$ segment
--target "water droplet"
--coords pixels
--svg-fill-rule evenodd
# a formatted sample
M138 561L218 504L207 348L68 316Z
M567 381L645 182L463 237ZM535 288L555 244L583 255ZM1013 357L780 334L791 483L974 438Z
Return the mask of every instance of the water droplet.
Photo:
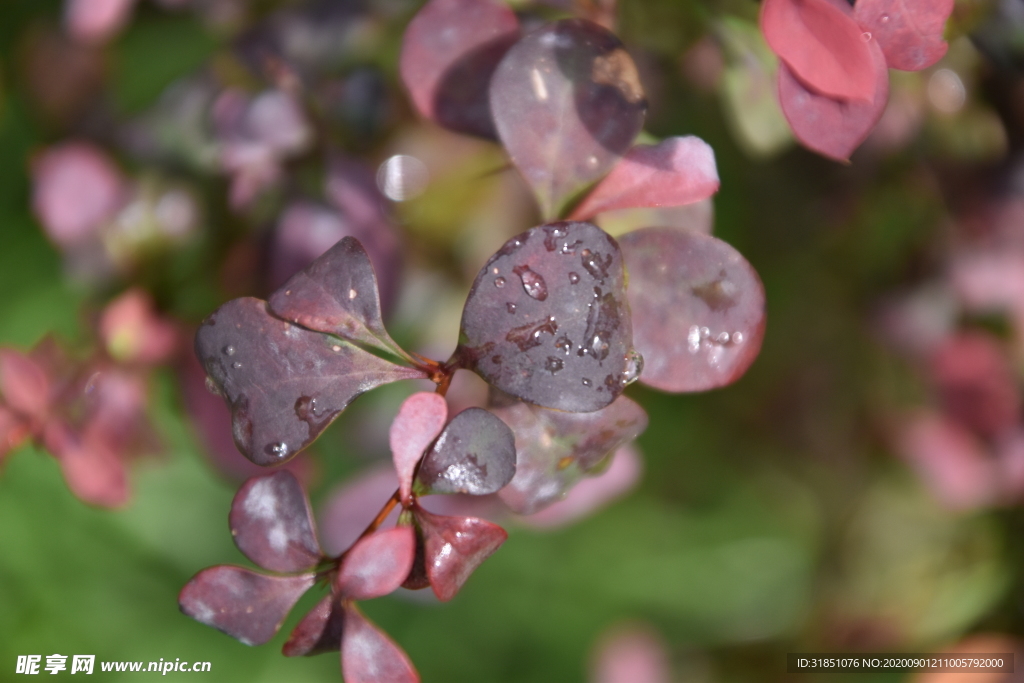
M627 386L638 380L642 373L644 364L644 360L641 354L634 349L630 349L625 356L626 364L620 378L620 382L623 387Z
M585 386L589 387L592 385L592 381L588 378L582 378L582 384Z
M743 333L739 331L737 331L732 334L732 340L734 344L743 344L745 337Z
M546 322L538 323L530 323L514 328L507 333L506 340L515 343L521 351L526 351L532 348L539 346L543 343L542 335L547 334L554 335L558 328L557 321L553 316L549 316Z
M580 277L578 273L574 272L569 272L568 277L571 284L575 285L580 281Z
M699 352L701 338L700 333L700 328L695 325L690 327L687 337L688 349L691 353Z
M864 42L870 42L872 38L872 34L869 32L864 32L861 37Z
M500 365L502 362L502 356L500 355L493 355L491 359L492 363Z
M562 248L560 252L564 255L571 255L575 254L577 248L582 244L582 240L577 240L571 244L565 243Z
M513 302L508 302L506 305L507 310L509 314L515 314L516 310L516 304L512 303Z
M883 14L880 18L881 23L888 23L890 20L890 16L887 14Z
M592 277L601 282L604 282L608 275L608 270L611 265L613 257L610 253L604 258L600 253L592 252L588 249L584 249L581 253L581 262L583 267Z
M207 376L205 379L205 385L208 391L213 394L218 395L222 395L220 389L216 383L211 377Z
M500 272L498 267L493 267L492 269L492 273L496 275Z
M546 234L544 241L545 248L550 252L554 251L556 248L556 243L557 239L567 236L567 231L558 224L557 224L544 227Z
M242 368L242 364L240 362L236 361L237 362L232 363L232 368L236 370L237 370Z
M228 356L230 356L234 355L235 351L235 347L228 345L223 348L223 353Z
M342 347L339 345L332 345L332 351L337 352L335 353L340 352Z
M719 333L715 339L716 342L721 345L728 344L730 340L730 336L728 332Z
M557 339L555 344L556 349L563 351L565 355L569 355L573 347L573 343L567 336L563 335L563 336Z
M350 289L348 293L348 298L351 300L355 299L357 295L357 290L353 289Z
M283 442L279 442L270 446L270 450L273 455L278 458L283 458L287 456L289 452L289 449L287 444Z
M545 369L551 373L552 375L563 369L564 365L563 360L552 356L546 358Z
M494 281L494 285L498 288L502 288L505 286L506 282L505 278L501 277L497 277Z
M285 295L287 296L291 296L292 294L292 290L286 290Z
M539 301L547 300L548 294L546 283L542 276L532 270L527 266L521 265L514 268L513 272L520 277L524 289L530 297Z

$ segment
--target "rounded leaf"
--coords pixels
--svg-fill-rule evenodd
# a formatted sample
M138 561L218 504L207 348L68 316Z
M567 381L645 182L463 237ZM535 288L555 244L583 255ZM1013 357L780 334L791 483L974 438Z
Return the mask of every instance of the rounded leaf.
M320 561L322 554L315 534L313 518L305 492L293 474L286 470L278 470L268 474L251 478L244 483L234 497L229 515L229 525L236 544L244 555L258 565L269 570L281 572L297 572L313 568Z
M855 19L865 31L870 32L881 47L889 67L902 70L915 71L927 68L940 60L949 48L943 38L944 27L954 8L954 0L857 0L853 10Z
M516 458L514 435L505 423L488 411L480 408L469 408L458 414L446 427L420 466L417 479L426 487L428 493L446 494L459 493L475 495L485 495L497 492L507 484L515 474Z
M577 412L595 411L611 403L636 375L629 310L625 300L622 261L616 241L591 223L561 222L537 227L508 241L484 266L474 283L462 314L461 343L456 353L464 367L475 371L493 386L523 400L555 409Z
M499 526L485 520L471 517L450 517L431 514L418 507L414 512L417 521L423 531L425 570L431 586L436 596L443 601L451 600L476 568L499 548L507 538L507 532Z
M417 392L404 401L389 430L389 440L395 466L398 475L402 502L407 505L410 499L413 478L416 468L427 449L444 427L447 416L447 403L444 397L432 392Z
M282 649L283 654L290 657L315 655L340 649L344 626L344 611L334 594L325 597L311 610L307 613L293 630Z
M311 573L297 576L267 576L238 566L220 565L203 570L191 579L179 594L179 605L182 612L200 622L218 629L248 645L260 645L270 640L280 628L287 614L298 600L314 583L315 575Z
M405 652L392 640L364 617L354 604L345 603L345 627L342 642L342 673L346 683L419 683L419 676Z
M383 531L378 531L361 539L349 550L341 564L335 583L336 590L346 598L354 600L365 600L389 594L401 586L411 569L415 552L415 532L411 527L403 526Z
M701 391L727 385L740 377L755 359L760 349L765 327L765 300L764 289L756 272L738 252L725 242L704 234L670 228L645 228L625 235L621 242L630 277L629 300L635 327L635 346L645 360L641 381L655 388L673 392Z
M605 28L583 19L567 19L546 25L523 38L507 52L490 82L490 104L498 134L512 161L533 188L545 217L557 216L562 206L582 189L605 174L629 148L642 127L647 104L635 64L619 40Z

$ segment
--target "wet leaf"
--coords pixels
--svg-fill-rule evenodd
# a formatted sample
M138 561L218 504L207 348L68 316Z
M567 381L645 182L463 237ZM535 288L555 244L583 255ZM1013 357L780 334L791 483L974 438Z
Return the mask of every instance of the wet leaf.
M867 44L877 74L875 94L870 101L859 100L845 101L818 94L804 86L785 64L779 64L778 93L780 104L796 138L805 146L826 156L841 161L846 161L857 147L865 140L884 112L889 98L889 85L888 70L884 56L876 41L872 40Z
M245 482L235 495L229 516L229 525L236 544L245 556L263 568L279 572L297 572L314 568L323 556L316 538L312 515L305 492L293 474L286 470L278 470L268 474L251 478Z
M425 568L431 586L437 598L445 602L452 599L479 565L496 551L507 538L507 532L499 526L485 520L471 517L453 517L434 515L418 507L415 511L416 519L423 532Z
M354 604L348 603L345 606L345 629L342 642L342 673L346 683L418 683L421 679L407 656L396 643L365 618Z
M460 345L456 353L465 367L475 371L496 388L537 405L575 412L594 411L609 404L635 376L635 359L631 349L631 323L623 292L624 276L617 242L591 223L561 222L537 227L508 241L488 262L477 276L463 312Z
M420 466L418 479L430 493L444 494L457 493L484 495L494 493L506 485L514 476L516 452L513 434L501 420L486 410L479 408L469 408L456 415L446 427Z
M607 457L622 445L636 438L647 427L648 417L639 405L625 396L620 396L613 404L599 411L588 413L569 413L544 409L518 402L492 410L514 431L517 451L517 468L515 478L497 494L514 511L521 514L532 514L563 498L566 492L583 477L600 469Z
M827 0L764 0L761 13L761 29L769 46L806 86L818 93L838 99L871 101L875 94L877 75L862 30L851 16Z
M740 377L755 359L760 349L765 327L765 294L758 275L742 256L728 244L711 236L670 228L645 228L625 235L621 242L630 277L629 301L635 326L635 346L645 360L641 381L655 388L675 392L701 391L727 385Z
M267 576L238 566L220 565L203 570L194 576L179 593L179 606L182 612L200 622L218 629L248 645L258 645L269 641L279 629L288 613L304 592L313 585L315 577L313 573L294 576Z
M943 31L954 7L954 0L858 0L854 7L853 15L864 31L870 32L881 47L889 67L909 71L921 70L933 65L945 55L949 45L943 40Z
M307 613L293 630L282 649L283 654L290 657L315 655L340 649L344 626L344 612L334 595L327 595L314 608Z
M389 440L395 467L399 477L402 505L408 505L411 493L413 476L425 451L441 432L447 419L447 402L441 395L430 392L419 392L409 397L402 405L389 430Z
M498 136L537 197L544 217L558 216L565 202L605 174L630 147L643 124L647 103L634 62L615 35L594 23L578 19L568 19L549 24L521 39L505 56L491 80L490 101Z
M50 395L50 382L43 367L30 357L11 349L1 349L0 354L0 394L9 408L25 417L38 421L44 420L49 409Z
M268 299L268 307L273 314L311 330L330 334L389 353L413 363L412 359L392 339L384 328L376 279L372 265L360 242L352 237L345 237L307 267L293 276Z
M491 77L505 53L519 39L519 24L515 15L504 3L493 0L430 0L409 23L404 35L400 63L401 76L419 114L449 129L492 139L496 138L488 94Z
M370 534L359 541L348 551L340 567L335 583L337 590L347 598L357 600L369 599L389 594L402 585L412 566L415 552L415 533L411 527L402 526Z
M196 351L207 373L231 406L235 444L248 458L259 465L279 464L313 441L332 420L358 395L377 386L398 380L424 377L423 372L395 365L340 339L322 333L312 332L274 317L268 313L265 302L250 297L229 301L208 317L196 335Z
M707 143L694 136L668 138L655 145L635 145L571 214L572 219L586 219L606 211L630 208L680 206L707 199L717 191L720 184L713 150Z

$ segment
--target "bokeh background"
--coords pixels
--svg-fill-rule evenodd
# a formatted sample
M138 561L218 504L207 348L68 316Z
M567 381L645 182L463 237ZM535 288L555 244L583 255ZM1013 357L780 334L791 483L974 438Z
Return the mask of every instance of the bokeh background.
M891 105L849 166L832 162L796 146L774 100L771 57L756 29L757 3L746 0L647 0L513 5L527 22L576 13L614 24L638 64L651 106L645 129L654 136L698 135L714 147L722 184L713 201L679 213L676 220L732 243L758 271L767 290L768 322L762 353L745 376L729 388L675 397L633 385L628 391L650 414L650 426L637 443L642 473L610 483L580 517L548 526L507 519L510 538L448 605L407 594L370 601L364 610L402 645L427 681L679 681L707 683L784 680L787 651L1019 651L1024 628L1024 444L1020 395L1024 356L1024 4L1017 0L957 1L945 59L925 72L893 73ZM135 400L150 426L130 451L130 501L114 510L87 505L71 493L57 461L37 445L20 446L0 462L0 680L12 680L18 654L95 654L99 660L207 660L213 673L167 676L222 681L331 681L340 679L337 656L285 659L279 651L288 631L316 598L308 594L272 643L252 649L178 612L177 591L201 567L246 562L232 544L225 519L237 483L251 472L224 441L223 418L190 357L190 332L216 306L233 296L262 295L344 233L373 242L395 337L408 347L443 360L454 346L462 303L477 269L505 239L539 222L528 191L495 145L442 131L416 117L396 73L403 29L420 5L414 0L141 0L122 15L102 1L6 0L0 6L0 345L26 352L51 334L74 364L121 368L145 391ZM308 486L325 535L337 526L337 492L388 461L385 430L411 385L387 387L359 399L295 467ZM388 196L388 220L369 226L335 186L375 181ZM116 187L117 211L90 222L80 216L108 186ZM807 680L900 681L913 674L801 675ZM177 340L152 359L142 359L153 325ZM143 303L120 319L108 307L128 292ZM458 389L467 403L480 400L480 387L467 379ZM148 675L95 673L103 681Z

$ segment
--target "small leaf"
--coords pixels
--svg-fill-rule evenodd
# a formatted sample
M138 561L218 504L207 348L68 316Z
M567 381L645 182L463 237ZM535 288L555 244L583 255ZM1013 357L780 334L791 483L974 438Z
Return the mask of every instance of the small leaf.
M488 89L492 75L506 52L519 39L519 24L515 15L504 3L493 0L431 0L419 11L406 28L400 60L400 74L416 108L421 115L451 130L496 139L488 94Z
M43 367L30 357L10 349L0 349L0 393L8 406L14 411L35 421L43 421L49 409L50 395L50 382Z
M304 269L293 276L268 299L268 308L274 315L314 331L327 333L386 352L413 363L412 359L391 339L383 324L376 277L370 260L359 241L352 237L345 237Z
M270 640L280 628L287 614L298 600L314 583L315 575L311 573L295 576L268 576L238 566L220 565L202 570L189 581L179 594L179 605L182 612L200 622L218 629L250 646L262 644Z
M453 517L434 515L418 507L414 511L415 517L423 532L425 569L435 595L444 602L453 598L476 568L499 548L507 538L507 532L499 526L485 520L471 517Z
M45 447L57 458L67 485L73 494L86 503L107 508L118 507L128 503L130 492L124 463L110 444L87 431L83 434L78 434L61 421L55 420L48 423L42 437Z
M446 427L420 466L418 477L429 493L443 494L460 493L475 495L486 495L498 491L510 481L515 473L516 454L514 436L505 423L488 411L480 408L470 408L459 413Z
M20 446L28 437L31 432L30 424L0 403L0 464L7 454Z
M703 200L717 192L720 184L713 150L707 143L694 136L668 138L655 145L638 145L633 147L572 213L570 217L576 220L587 219L602 212L619 209L647 207L680 206Z
M785 64L780 64L778 74L778 93L780 104L796 138L805 146L828 157L845 162L857 147L866 139L884 112L889 98L889 76L884 56L876 41L870 41L869 45L872 61L877 72L876 91L871 101L861 100L845 101L818 94L804 86Z
M423 371L398 366L335 337L307 330L271 316L262 300L243 298L229 301L208 317L196 335L196 351L206 371L231 406L235 443L248 458L259 465L278 464L311 443L334 418L358 395L377 386L402 379L423 378Z
M597 410L611 403L630 379L632 333L628 307L625 303L621 256L616 241L591 223L561 222L537 227L508 241L484 266L474 283L463 312L460 345L456 352L460 361L497 388L523 400L560 410L583 412Z
M644 359L644 370L640 380L652 387L673 392L701 391L727 385L740 377L755 359L760 349L765 327L765 300L764 289L756 272L736 250L724 242L708 235L669 228L646 228L624 235L621 242L630 276L629 301L635 326L635 346Z
M353 603L345 603L345 627L342 643L342 673L346 683L419 683L420 678L408 657L398 645L366 619Z
M325 597L311 610L307 613L293 630L282 649L283 654L290 657L301 656L310 656L339 650L344 628L344 611L333 594Z
M346 599L365 600L389 594L401 586L408 575L412 566L415 552L415 533L411 527L402 526L383 531L377 531L358 541L346 554L335 581L336 588Z
M855 19L865 31L869 32L881 47L889 67L909 71L916 71L930 67L945 55L949 45L943 40L944 27L954 8L954 0L857 0L853 10Z
M796 76L815 92L835 98L850 100L872 100L876 90L876 72L862 30L853 18L827 0L765 0L761 12L761 29L770 47L792 70Z
M236 544L245 556L264 569L280 572L296 572L312 569L320 561L322 553L316 538L312 515L306 495L295 476L287 470L278 470L269 474L253 477L246 481L235 495L229 516L229 525Z
M647 103L635 64L616 36L600 26L581 19L567 19L547 25L521 39L505 56L491 80L490 103L499 138L537 196L543 217L557 216L565 202L605 174L630 147L643 124Z
M396 470L399 478L402 505L408 505L410 498L413 478L417 466L426 450L443 429L447 418L447 403L443 397L433 392L419 392L409 397L402 405L389 430L389 441Z
M563 498L566 492L583 477L600 469L607 461L607 456L624 444L636 438L647 427L648 417L639 405L625 396L620 396L613 404L599 411L581 414L549 410L517 402L507 406L491 409L516 433L517 467L515 478L497 494L514 511L520 514L531 514Z

